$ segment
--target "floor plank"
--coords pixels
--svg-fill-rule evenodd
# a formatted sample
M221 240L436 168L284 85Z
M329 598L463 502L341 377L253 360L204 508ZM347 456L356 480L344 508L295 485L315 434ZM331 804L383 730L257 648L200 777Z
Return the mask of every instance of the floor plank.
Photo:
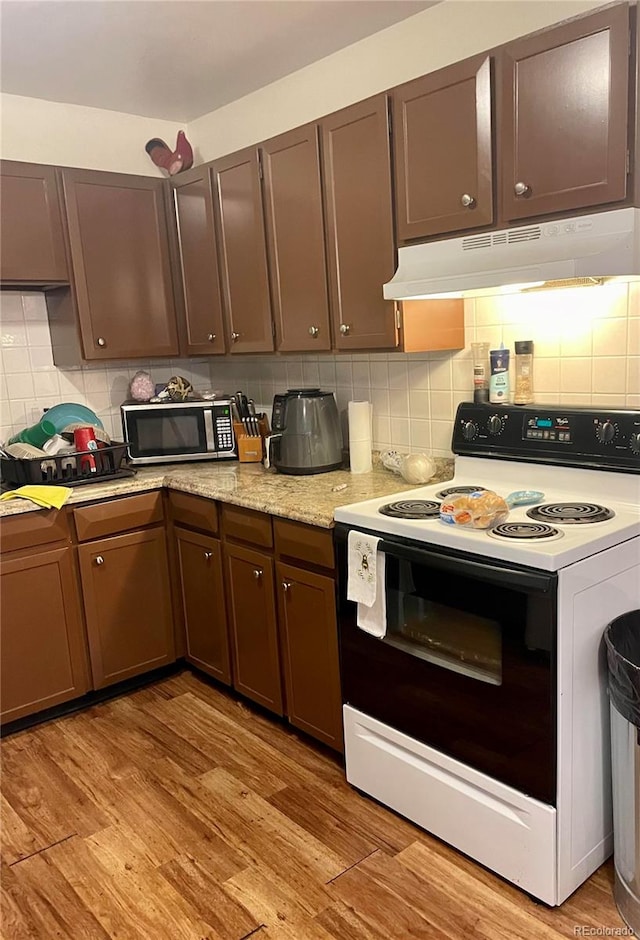
M536 903L513 886L348 786L340 758L257 709L187 671L131 694L2 740L2 940L247 940L406 940L567 940L577 926L599 930L624 927L612 900L612 866L609 862L557 910Z

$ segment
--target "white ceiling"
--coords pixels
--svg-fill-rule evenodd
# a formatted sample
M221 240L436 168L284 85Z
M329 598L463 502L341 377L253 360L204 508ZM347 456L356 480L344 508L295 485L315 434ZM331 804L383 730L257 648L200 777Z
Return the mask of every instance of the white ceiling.
M429 0L2 0L0 7L0 86L5 93L113 110L179 122L190 121L435 4Z

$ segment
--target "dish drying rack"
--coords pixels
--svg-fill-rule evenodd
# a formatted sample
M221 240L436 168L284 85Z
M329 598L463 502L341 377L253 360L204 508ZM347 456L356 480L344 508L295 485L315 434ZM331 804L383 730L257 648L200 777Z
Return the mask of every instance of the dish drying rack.
M3 484L13 487L31 484L44 485L48 484L57 485L74 486L133 476L135 471L121 466L126 454L126 444L117 442L94 450L70 452L53 456L29 458L25 459L0 457L0 473Z

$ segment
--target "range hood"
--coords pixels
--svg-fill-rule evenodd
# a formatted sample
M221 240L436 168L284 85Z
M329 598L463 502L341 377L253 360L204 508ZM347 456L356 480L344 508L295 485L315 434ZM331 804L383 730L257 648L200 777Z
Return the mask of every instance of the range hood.
M541 286L547 282L562 281L566 287L568 281L614 277L640 277L640 208L625 208L575 217L554 220L399 248L397 270L393 278L383 286L383 298L397 300L422 298L443 294L481 291L510 285Z

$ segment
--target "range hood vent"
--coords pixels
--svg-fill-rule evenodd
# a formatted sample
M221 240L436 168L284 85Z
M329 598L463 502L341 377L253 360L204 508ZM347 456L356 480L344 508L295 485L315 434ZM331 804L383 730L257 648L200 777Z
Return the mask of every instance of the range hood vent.
M398 267L395 275L383 288L384 298L398 300L453 293L481 291L514 285L563 281L566 287L576 279L599 279L610 277L640 277L640 208L626 208L576 217L404 247L398 250Z

